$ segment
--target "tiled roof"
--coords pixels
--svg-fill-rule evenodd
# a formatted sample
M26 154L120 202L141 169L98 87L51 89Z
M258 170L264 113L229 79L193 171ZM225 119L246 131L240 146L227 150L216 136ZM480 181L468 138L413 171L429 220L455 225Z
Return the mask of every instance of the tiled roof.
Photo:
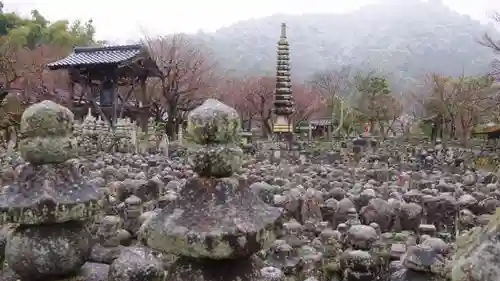
M121 46L89 47L76 47L70 55L60 60L51 63L47 65L51 70L65 68L71 66L80 66L100 64L117 64L133 58L138 55L144 50L142 45L123 45Z
M500 125L496 124L489 124L485 126L479 126L473 130L473 134L485 134L492 133L500 131Z

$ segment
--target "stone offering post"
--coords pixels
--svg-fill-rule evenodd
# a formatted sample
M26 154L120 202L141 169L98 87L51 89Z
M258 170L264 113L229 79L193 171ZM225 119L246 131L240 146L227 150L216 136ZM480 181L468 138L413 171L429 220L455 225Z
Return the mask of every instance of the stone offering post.
M20 151L25 160L30 162L22 167L17 182L7 187L4 193L0 194L0 224L11 223L19 225L8 238L5 251L6 260L9 266L23 281L44 280L55 280L76 274L89 258L91 237L85 223L99 213L101 196L96 187L87 183L82 176L77 161L70 159L76 156L76 144L73 138L73 115L68 109L50 101L45 101L28 107L21 117L21 131Z
M142 235L148 246L181 257L170 267L168 281L202 280L206 281L261 280L261 267L252 255L274 240L273 227L281 213L280 209L267 205L253 194L249 187L240 185L236 177L230 177L240 168L242 152L238 145L240 126L240 118L235 110L216 100L210 99L189 114L187 133L196 146L189 151L190 162L198 177L190 178L180 193L178 199L167 206L144 225Z

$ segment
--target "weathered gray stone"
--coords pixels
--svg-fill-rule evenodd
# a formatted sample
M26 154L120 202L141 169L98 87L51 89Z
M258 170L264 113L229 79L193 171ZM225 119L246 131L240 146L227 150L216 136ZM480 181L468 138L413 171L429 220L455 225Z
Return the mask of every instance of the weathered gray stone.
M199 147L193 152L191 164L199 176L190 178L178 193L176 200L167 205L158 213L152 215L141 228L140 239L153 248L167 253L181 256L172 266L169 272L168 281L183 280L235 280L239 278L246 280L257 280L260 275L258 264L251 256L274 240L274 224L281 215L281 210L266 204L243 182L230 175L242 165L237 161L233 161L226 157L239 157L238 154L226 154L226 152L234 152L239 128L239 117L235 110L217 101L209 100L189 114L188 131L191 138ZM229 165L221 160L229 161Z
M48 280L76 274L89 258L91 241L91 235L87 225L100 211L102 195L97 187L87 182L81 173L81 167L78 161L69 159L77 154L72 132L73 126L73 115L68 109L49 101L45 101L26 108L21 119L21 129L22 139L20 145L22 155L29 163L23 165L16 180L0 194L0 223L14 223L17 227L8 237L5 249L5 257L8 264L22 280Z
M35 227L18 227L10 236L7 242L6 250L5 254L7 263L16 273L27 280L37 280L48 279L73 273L83 266L89 256L90 248L90 234L85 231L85 225L79 222L67 222L67 223L51 225L39 225Z
M21 140L19 144L20 151L23 158L33 164L54 163L59 163L75 157L77 145L75 140L72 136L73 122L73 113L68 109L58 104L51 101L43 101L27 108L22 115L20 128Z
M498 235L500 228L500 210L497 210L487 226L477 227L460 237L457 241L457 249L453 258L452 281L468 281L473 280L490 281L497 280L500 275L500 269L498 266L498 257L500 254L500 243Z
M162 262L161 261L154 252L147 248L143 247L130 247L123 251L120 255L110 266L108 277L108 281L160 281L164 280L166 273L163 268Z

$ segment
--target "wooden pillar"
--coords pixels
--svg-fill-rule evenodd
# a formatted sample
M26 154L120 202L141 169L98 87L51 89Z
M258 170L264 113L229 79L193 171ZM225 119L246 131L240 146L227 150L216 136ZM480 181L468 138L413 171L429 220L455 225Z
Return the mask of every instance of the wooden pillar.
M80 76L77 70L73 68L70 68L68 71L69 80L68 83L68 88L69 96L68 107L69 107L71 111L73 108L75 97L75 84L79 82L80 78L79 76Z
M313 131L312 126L309 121L308 128L308 140L310 141L314 140L313 139L312 129Z
M145 132L148 130L148 124L149 112L150 112L149 108L145 108L148 106L152 106L150 104L146 105L147 101L147 100L141 100L140 103L140 109L139 114L137 117L140 128ZM147 88L146 86L147 76L144 76L140 78L140 84L141 96L145 99L146 99L147 95Z
M112 130L115 130L117 121L117 111L118 95L116 87L116 81L115 77L112 77L110 82L111 82L112 101L112 105L111 122Z
M100 90L100 94L111 95L111 109L110 124L113 131L116 127L118 112L118 93L116 87L117 82L117 78L116 67L111 69L105 70L105 74L101 81ZM103 106L103 104L100 105Z

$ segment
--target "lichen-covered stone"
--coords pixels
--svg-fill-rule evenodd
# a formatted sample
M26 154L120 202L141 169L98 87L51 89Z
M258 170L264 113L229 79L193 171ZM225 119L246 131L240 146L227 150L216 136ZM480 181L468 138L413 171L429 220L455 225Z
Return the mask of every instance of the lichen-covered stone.
M19 148L24 159L32 163L40 164L45 163L55 163L76 157L77 153L76 149L77 145L74 139L59 137L55 137L50 139L44 138L22 139L19 143Z
M199 176L189 178L174 200L163 206L162 210L153 214L144 222L139 232L139 240L154 249L180 257L169 269L167 280L172 281L262 280L261 267L253 255L274 240L274 226L281 214L281 210L266 204L242 181L231 175L241 167L242 152L238 145L240 126L240 118L235 110L215 100L208 100L201 106L191 112L188 119L188 133L194 145L190 151L190 160L193 170Z
M90 261L98 263L109 264L111 264L121 253L123 251L124 247L120 245L115 247L105 247L99 244L97 244L92 247L90 257Z
M13 223L31 225L46 223L57 223L75 220L81 221L92 218L100 211L102 195L96 186L85 180L81 173L82 168L78 161L70 158L75 155L76 146L65 146L58 142L71 143L73 140L72 130L73 124L73 114L66 108L50 101L45 101L31 106L23 113L21 124L22 141L20 147L23 157L30 162L20 167L20 171L16 181L7 187L0 196L0 223Z
M188 116L188 125L187 129L188 137L195 143L203 145L208 144L218 144L239 143L239 132L241 129L239 116L236 110L214 99L208 99L200 106L190 112Z
M285 279L285 275L284 274L280 269L273 267L265 267L261 269L260 272L263 278L263 280L268 281L281 281Z
M165 277L165 273L160 259L156 256L154 252L147 248L143 247L131 247L125 249L115 261L110 266L108 277L108 281L163 281Z
M24 112L21 118L21 132L25 138L46 137L65 137L72 132L74 119L74 115L69 109L51 101L46 100L28 107Z
M59 281L107 281L108 279L109 265L100 263L86 262L82 267L77 273L76 275L56 280Z
M5 249L5 258L9 266L23 280L33 281L72 278L87 278L78 272L89 258L91 239L89 224L100 212L103 193L99 192L98 183L87 182L82 174L82 167L77 160L71 159L76 153L72 132L73 124L73 115L68 109L49 101L45 101L29 107L24 113L21 122L21 139L20 147L22 156L29 162L17 168L18 173L14 182L4 188L0 196L0 223L13 223L17 227L8 237Z
M189 161L193 169L198 175L203 176L226 177L230 176L241 168L242 162L243 152L241 148L235 145L207 145L203 146L193 146L188 151Z
M5 256L5 250L7 239L7 237L9 234L10 227L7 225L5 225L0 228L0 264L3 265Z
M19 146L22 157L33 164L54 163L62 162L75 157L77 153L77 146L72 134L74 118L73 113L66 108L51 101L45 101L32 105L25 110L21 118L20 131L21 139Z
M498 280L498 276L500 276L500 267L498 267L498 256L500 256L500 243L498 235L500 231L500 210L497 210L495 214L491 216L489 224L483 227L478 227L459 237L456 242L457 249L453 258L452 281L469 281L473 280L490 281Z
M49 280L54 277L61 276L75 272L83 265L88 258L89 254L91 237L84 224L77 222L68 222L63 224L58 224L42 225L35 227L18 227L10 236L8 240L5 255L6 260L10 267L24 280Z
M102 196L97 187L87 182L80 173L79 166L72 161L68 161L60 164L54 164L36 165L28 164L23 166L16 182L6 188L0 196L0 222L4 223L34 224L64 222L74 220L85 220L93 217L100 212Z
M359 250L354 250L343 253L340 259L340 264L341 268L347 268L352 270L356 272L374 272L375 270L376 264L373 258L370 253L365 251Z
M445 266L445 262L443 256L439 254L439 252L435 251L432 247L424 245L410 246L402 259L403 265L407 268L417 271L425 272L429 272L437 274L443 272Z
M277 220L281 213L279 209L266 204L256 197L248 187L239 187L238 179L226 178L193 178L188 181L175 202L168 205L157 215L151 218L143 230L144 239L148 246L168 253L195 258L222 259L239 258L248 256L258 251L268 243L274 240L273 223Z

